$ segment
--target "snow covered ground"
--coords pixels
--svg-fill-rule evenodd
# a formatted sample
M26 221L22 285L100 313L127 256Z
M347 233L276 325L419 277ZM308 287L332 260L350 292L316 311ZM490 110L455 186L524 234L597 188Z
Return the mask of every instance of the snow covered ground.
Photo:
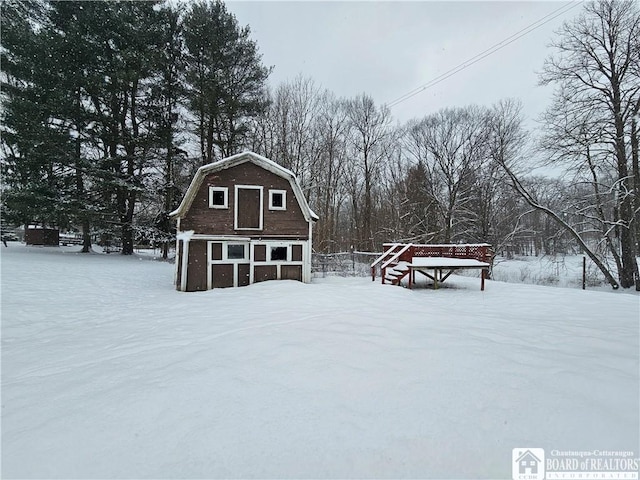
M518 447L575 450L630 450L639 453L639 331L640 297L633 295L490 282L482 293L477 279L457 277L438 291L384 286L364 278L325 278L308 285L287 281L199 293L179 293L172 288L173 266L141 257L75 253L79 247L39 248L14 244L2 249L2 478L511 478L511 449Z

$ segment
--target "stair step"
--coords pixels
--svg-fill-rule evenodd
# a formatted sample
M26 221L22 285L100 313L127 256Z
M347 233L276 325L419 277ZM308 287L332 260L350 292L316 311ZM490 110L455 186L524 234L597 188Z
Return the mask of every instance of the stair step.
M406 274L408 271L408 269L391 268L387 268L387 273L389 274L401 276Z
M394 285L399 285L401 281L409 272L409 268L407 262L399 262L398 264L387 266L385 273L385 281L389 282Z

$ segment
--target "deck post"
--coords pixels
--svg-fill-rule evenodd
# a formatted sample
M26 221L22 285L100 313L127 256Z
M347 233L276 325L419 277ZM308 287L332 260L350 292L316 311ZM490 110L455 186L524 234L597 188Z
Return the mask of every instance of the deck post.
M485 275L486 269L482 268L484 269L481 269L481 291L484 291L485 287Z

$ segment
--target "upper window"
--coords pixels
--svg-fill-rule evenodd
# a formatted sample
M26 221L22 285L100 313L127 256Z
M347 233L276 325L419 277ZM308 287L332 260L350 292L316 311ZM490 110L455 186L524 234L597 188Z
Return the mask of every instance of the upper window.
M269 190L269 210L286 210L286 190Z
M228 187L217 187L209 186L209 208L228 209Z

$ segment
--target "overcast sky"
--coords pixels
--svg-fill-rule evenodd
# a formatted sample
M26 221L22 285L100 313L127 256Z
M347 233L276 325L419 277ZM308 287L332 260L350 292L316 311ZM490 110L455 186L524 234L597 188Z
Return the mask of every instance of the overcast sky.
M264 63L275 67L270 79L272 86L300 75L312 78L316 83L340 96L352 97L364 92L371 95L378 104L391 102L513 35L563 6L571 9L493 54L434 86L393 107L393 117L402 122L434 112L445 107L475 104L490 105L502 98L515 97L523 100L525 116L533 120L549 101L550 89L537 86L537 74L550 51L547 45L562 22L579 14L582 6L577 2L486 2L482 1L412 2L311 2L227 1L227 9L237 16L240 25L249 25L262 54Z

